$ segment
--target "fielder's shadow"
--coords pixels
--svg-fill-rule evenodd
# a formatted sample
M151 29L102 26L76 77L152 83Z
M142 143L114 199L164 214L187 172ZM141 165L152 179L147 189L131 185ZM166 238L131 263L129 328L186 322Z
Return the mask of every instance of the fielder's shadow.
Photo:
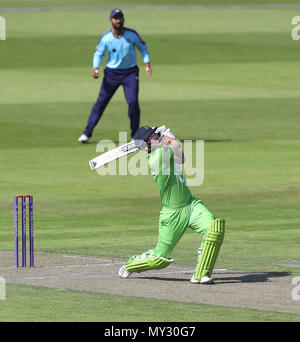
M292 274L289 272L251 272L253 273L245 272L236 272L230 273L230 271L227 273L223 273L220 278L221 273L213 274L214 281L219 284L240 283L250 283L269 282L271 278L282 277L286 277ZM190 279L184 278L175 278L159 276L140 276L136 278L143 279L161 281L185 282Z

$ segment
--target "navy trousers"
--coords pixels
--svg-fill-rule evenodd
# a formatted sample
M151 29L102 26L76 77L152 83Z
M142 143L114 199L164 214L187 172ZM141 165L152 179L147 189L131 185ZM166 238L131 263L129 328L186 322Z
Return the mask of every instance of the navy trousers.
M94 129L101 117L107 105L118 88L119 86L123 86L125 97L128 104L128 115L130 119L131 136L133 136L139 127L140 119L140 109L138 101L139 83L138 74L139 76L139 68L136 66L130 69L120 70L105 68L104 72L104 76L97 101L92 108L86 127L83 133L87 136L91 138Z

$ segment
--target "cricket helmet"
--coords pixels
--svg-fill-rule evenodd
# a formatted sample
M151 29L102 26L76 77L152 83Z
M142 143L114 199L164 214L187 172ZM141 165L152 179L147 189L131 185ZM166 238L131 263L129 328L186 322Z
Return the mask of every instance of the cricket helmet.
M152 127L147 126L143 126L143 127L138 128L135 134L134 135L134 140L140 140L147 141L148 137L155 131L157 127L152 128Z
M148 146L147 140L152 133L155 132L157 127L152 128L152 127L147 126L143 126L143 127L138 128L136 132L133 137L135 144L138 148L143 149Z

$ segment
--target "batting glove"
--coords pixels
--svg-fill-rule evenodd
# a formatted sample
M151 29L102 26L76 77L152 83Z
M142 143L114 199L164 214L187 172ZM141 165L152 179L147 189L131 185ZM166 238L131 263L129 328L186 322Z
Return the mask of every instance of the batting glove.
M176 140L176 138L172 132L171 132L170 128L166 129L162 134L162 135L172 139Z
M166 126L162 125L164 126L157 127L155 131L156 134L160 134L162 136L164 131L167 129ZM154 126L153 128L155 128Z
M163 125L163 126L158 127L155 132L156 134L160 134L161 137L165 136L176 140L175 136L174 135L171 131L170 128L165 128L167 127Z

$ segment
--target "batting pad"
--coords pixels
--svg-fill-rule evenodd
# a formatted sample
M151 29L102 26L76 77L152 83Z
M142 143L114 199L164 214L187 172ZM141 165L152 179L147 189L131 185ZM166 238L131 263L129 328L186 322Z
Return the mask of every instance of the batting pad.
M203 249L201 256L200 261L195 271L194 279L199 280L204 276L211 277L212 272L219 253L220 248L223 242L225 231L225 219L215 219L211 224L207 232Z
M162 257L152 257L142 260L129 262L129 263L125 265L126 270L132 272L143 272L145 271L162 269L167 267L172 263L174 259L166 259Z

